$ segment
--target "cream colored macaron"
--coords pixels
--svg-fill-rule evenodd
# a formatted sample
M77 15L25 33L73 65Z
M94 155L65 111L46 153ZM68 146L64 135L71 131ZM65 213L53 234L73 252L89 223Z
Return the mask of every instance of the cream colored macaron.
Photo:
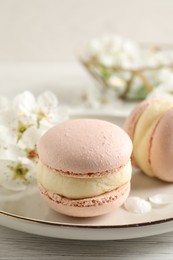
M131 168L130 158L132 150L132 144L130 139L123 129L113 124L105 121L93 119L76 119L64 122L57 125L46 132L37 145L39 160L37 170L37 176L40 193L43 197L53 209L61 213L73 216L84 217L96 216L107 213L122 205L128 195L130 190Z

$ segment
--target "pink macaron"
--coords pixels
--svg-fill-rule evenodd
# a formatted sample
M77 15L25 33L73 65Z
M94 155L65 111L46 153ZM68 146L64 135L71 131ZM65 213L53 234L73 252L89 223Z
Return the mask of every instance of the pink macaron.
M39 141L37 148L39 159L37 170L37 175L38 185L41 195L51 208L58 212L71 216L82 217L89 217L96 216L108 213L121 206L129 195L130 190L131 168L130 158L132 150L132 143L129 137L123 129L111 123L105 121L93 119L74 119L58 124L46 132Z
M133 150L132 159L132 163L139 168L145 173L150 176L155 177L168 182L173 182L173 141L173 102L167 100L161 99L150 99L142 102L135 108L125 122L124 127L125 130L129 135L134 145Z

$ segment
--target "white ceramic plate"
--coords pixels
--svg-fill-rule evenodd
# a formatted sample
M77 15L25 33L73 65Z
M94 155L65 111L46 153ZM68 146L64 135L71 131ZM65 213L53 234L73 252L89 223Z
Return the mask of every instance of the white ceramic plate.
M69 217L59 214L49 209L39 196L36 185L24 192L19 193L17 197L15 198L9 194L5 194L3 189L0 190L0 224L11 228L35 234L53 237L71 239L101 240L124 239L147 236L164 233L164 232L173 231L173 203L162 207L153 208L151 212L146 214L138 214L130 213L122 207L109 214L103 216L91 218L84 218L84 219ZM140 172L133 170L132 187L130 196L137 196L146 199L150 196L157 194L172 194L173 188L173 184L167 184L156 179L149 178ZM101 117L103 118L121 125L125 118L107 117ZM1 199L6 195L6 199Z
M123 208L123 207L109 214L103 216L91 218L84 218L84 219L68 217L57 213L48 208L46 204L42 200L39 195L36 187L33 188L24 193L22 193L15 199L9 197L4 201L0 203L0 224L10 228L35 234L53 237L71 239L102 240L125 239L148 236L173 231L173 204L157 208L153 208L151 212L146 214L136 214L130 213ZM136 195L145 199L149 196L159 193L172 193L173 185L169 185L154 179L150 179L139 172L135 172L132 181L132 188L131 195Z
M103 240L124 239L147 236L173 231L173 204L157 208L153 208L150 213L141 215L129 213L123 207L115 211L110 214L98 217L81 219L68 217L54 212L43 202L39 195L36 187L34 187L13 197L13 194L8 194L0 187L0 224L10 228L36 234L53 237L71 239ZM83 71L75 66L68 66L44 64L0 64L0 89L0 93L11 96L24 90L28 89L36 93L49 89L57 93L60 99L74 107L78 99L82 92L80 86L83 86L83 91L86 86L91 84ZM132 190L130 195L140 196L145 199L154 194L169 194L173 193L173 185L162 182L158 180L149 178L139 172L134 172L132 180ZM73 117L92 117L101 118L122 125L124 118L115 116L122 116L122 111L116 110L116 106L114 111L93 111L92 109L88 115L86 110L77 109L73 110ZM125 109L123 115L129 114L129 109ZM69 94L73 87L73 99ZM5 201L2 197L6 196Z

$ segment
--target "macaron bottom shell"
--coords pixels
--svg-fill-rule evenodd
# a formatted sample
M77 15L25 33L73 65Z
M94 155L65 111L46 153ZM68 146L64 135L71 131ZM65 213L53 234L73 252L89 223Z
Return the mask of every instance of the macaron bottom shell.
M98 196L85 199L69 199L61 196L55 193L50 192L45 189L41 184L38 184L39 189L40 193L43 198L47 203L49 207L58 212L69 216L78 217L92 217L106 214L116 209L123 205L123 204L127 198L130 192L130 182L127 182L121 186L111 191Z

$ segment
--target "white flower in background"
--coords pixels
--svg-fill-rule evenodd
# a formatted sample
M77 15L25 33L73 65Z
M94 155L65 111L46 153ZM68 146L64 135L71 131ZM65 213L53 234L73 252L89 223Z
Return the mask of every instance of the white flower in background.
M39 95L37 99L35 97L31 92L25 91L14 98L11 102L7 99L3 97L0 97L0 166L1 170L0 177L0 185L7 189L15 191L24 190L28 184L34 183L35 179L35 170L37 159L36 144L45 131L57 123L62 121L68 118L68 112L66 108L59 107L57 98L51 91L47 91Z
M51 92L47 91L42 94L38 96L37 103L37 105L34 110L33 108L33 112L34 114L35 112L38 125L41 124L51 125L60 122L60 117L58 109L58 101L57 97Z
M148 98L165 98L172 99L173 101L173 72L169 69L162 69L158 75L158 79L157 77L158 82L157 87L154 88L147 97Z
M119 87L121 90L125 90L124 89L126 85L126 81L116 75L113 74L109 79L108 82L111 87L114 88L118 89Z
M102 37L93 39L88 43L81 56L82 62L90 73L99 83L101 87L100 92L105 90L105 93L110 88L114 87L118 98L123 99L127 98L130 99L142 99L146 98L149 92L153 89L158 88L156 87L161 84L168 85L173 85L173 73L172 69L173 63L173 50L166 48L160 48L157 46L144 46L128 39L123 38L117 35L109 35ZM131 80L126 77L127 73L130 75ZM106 103L110 105L112 98ZM167 78L166 74L169 74ZM121 80L117 80L118 77ZM101 100L100 104L103 104Z
M34 182L35 180L35 164L30 160L24 157L19 157L18 159L14 160L1 160L0 163L1 169L0 180L1 186L7 189L15 191L20 191L25 189L27 185Z
M11 160L15 161L16 160L20 157L25 156L25 155L24 151L15 144L7 143L7 140L2 139L2 136L0 139L0 160Z
M97 38L95 38L91 40L92 41L88 43L86 47L86 51L89 56L96 56L100 54L102 50L102 45L101 41Z
M107 67L118 66L125 68L136 69L143 67L156 67L162 65L169 65L173 63L173 50L166 49L168 50L156 48L158 47L145 48L141 46L136 42L128 39L123 38L117 35L108 35L101 37L92 39L87 45L85 49L85 55L87 59L93 59L102 65Z
M156 86L158 87L154 89L147 97L147 99L154 98L162 98L169 99L173 101L173 85L166 85L162 84L158 86Z
M3 145L3 142L7 144L11 144L16 145L16 140L17 140L16 136L12 130L11 132L11 129L1 124L0 125L0 147L2 143Z
M15 141L9 133L7 134L7 128L4 126L0 126L0 132L1 136L0 143L0 165L1 169L0 178L0 185L8 189L18 191L25 189L28 184L32 183L35 179L35 165L34 161L37 157L35 144L39 140L35 138L36 135L39 136L38 131L34 134L33 127L28 128L23 134L21 139L16 143Z
M1 169L0 180L0 185L7 189L14 190L16 191L25 189L27 184L32 183L35 178L35 174L34 172L35 166L32 161L23 156L25 156L25 151L16 145L18 144L12 144L7 142L7 138L3 139L0 139L0 165ZM3 127L0 127L1 131Z
M107 68L114 66L115 62L114 61L114 57L111 55L109 55L105 53L101 53L98 59L100 63L104 66L109 67Z
M88 107L92 107L92 108L97 110L101 108L103 108L102 109L107 107L108 104L109 106L109 108L114 107L115 102L116 102L116 106L119 102L116 96L116 92L115 92L113 87L109 89L104 93L100 92L99 89L100 88L92 88L92 86L90 86L89 88L88 86L87 92L85 97L86 99L87 100L83 102L87 102Z
M38 129L36 126L31 126L33 127L28 128L23 134L21 139L20 140L18 144L19 148L23 151L25 155L28 159L35 160L37 159L36 145L42 134Z
M151 52L149 56L147 57L148 59L146 61L148 66L154 67L157 66L164 65L168 65L172 64L173 60L172 50L158 50Z
M34 95L30 92L28 91L24 91L24 92L19 94L15 96L12 102L12 106L14 110L15 109L20 115L20 113L26 115L26 116L30 116L31 112L32 114L33 107L37 106L36 105L36 99Z
M5 130L4 135L7 135L8 132L8 137L16 143L17 142L20 140L23 134L27 129L33 125L34 125L34 120L33 122L32 117L24 115L25 114L20 114L16 111L14 109L10 109L0 112L0 124L1 126L6 127L6 132Z
M172 70L168 69L162 69L158 74L158 80L159 84L169 85L173 85L173 74Z
M91 41L87 46L86 48L86 52L89 58L93 58L94 57L100 64L109 68L109 67L116 66L120 66L130 68L142 66L140 65L143 64L143 59L141 58L141 54L139 45L137 43L127 39L124 39L119 36L109 35L101 38L96 38L92 40Z
M50 126L61 121L61 117L59 111L58 104L58 100L56 96L52 92L48 91L47 91L39 95L37 99L34 96L31 92L27 91L25 91L25 92L16 96L13 101L13 108L17 110L19 114L20 115L24 115L30 117L32 122L37 123L38 128L41 124L45 124Z

